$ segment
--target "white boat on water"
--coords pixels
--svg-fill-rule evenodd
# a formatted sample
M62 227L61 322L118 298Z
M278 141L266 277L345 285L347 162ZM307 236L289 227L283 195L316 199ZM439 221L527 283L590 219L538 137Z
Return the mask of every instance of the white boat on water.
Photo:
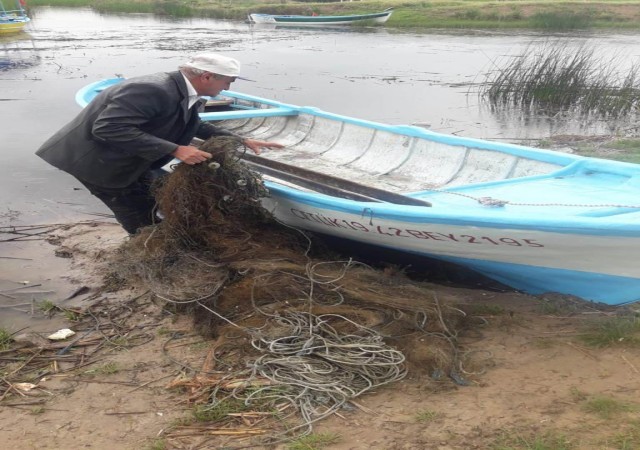
M334 16L318 15L282 15L260 14L256 13L248 15L249 23L264 24L293 25L298 26L331 25L350 25L354 23L361 23L365 22L375 24L383 24L391 17L393 10L391 7L381 12L366 14L338 15Z
M263 173L271 195L264 200L264 206L289 225L347 239L459 264L514 288L533 294L556 292L614 305L640 300L640 266L636 261L640 248L640 165L586 157L516 145L442 134L412 126L393 126L334 114L309 107L301 107L228 91L220 95L231 104L223 110L200 113L203 119L213 121L241 135L286 144L286 149L265 151L261 157L246 156L248 163ZM77 101L83 106L102 90L123 80L115 79L96 82L78 92Z

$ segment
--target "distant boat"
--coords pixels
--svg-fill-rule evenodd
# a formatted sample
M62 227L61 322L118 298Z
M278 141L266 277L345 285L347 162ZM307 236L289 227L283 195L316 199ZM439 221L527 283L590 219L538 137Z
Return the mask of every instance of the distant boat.
M24 1L16 1L16 9L10 10L5 9L4 5L0 0L0 34L8 34L20 32L30 20L24 9Z
M326 25L349 25L355 23L369 22L379 24L385 23L389 19L393 12L393 8L388 8L382 12L366 14L350 15L330 16L316 15L318 16L292 15L249 14L249 22L259 24L268 24L291 25L301 26Z
M389 125L334 114L311 107L301 107L226 90L216 100L227 99L227 106L215 106L215 111L201 112L201 118L243 136L283 143L286 148L264 151L259 157L248 153L242 157L252 168L263 173L270 194L262 204L282 222L303 229L458 264L517 289L534 294L556 292L614 305L640 301L640 165L433 132L416 126ZM124 80L112 79L89 85L77 93L76 101L84 106L103 90Z

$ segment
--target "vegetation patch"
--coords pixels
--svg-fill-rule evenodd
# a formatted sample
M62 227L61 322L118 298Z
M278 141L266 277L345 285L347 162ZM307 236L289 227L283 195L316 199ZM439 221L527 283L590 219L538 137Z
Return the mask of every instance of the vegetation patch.
M639 66L634 65L625 73L617 73L613 68L618 66L619 61L615 58L610 59L595 56L595 50L586 46L575 48L569 47L565 41L549 42L539 45L529 46L522 54L511 59L509 63L496 71L489 73L480 91L481 98L494 112L502 114L509 113L522 116L526 118L543 116L574 115L585 121L594 120L606 121L612 130L637 119L640 106L640 85Z
M598 396L587 400L584 406L584 410L590 413L598 416L603 419L610 419L621 414L638 410L637 406L632 404L615 399L611 397Z
M4 350L8 349L10 345L13 341L12 337L12 333L11 333L6 330L2 328L0 328L0 350Z
M637 347L640 345L640 318L633 316L617 316L615 317L607 317L593 321L588 322L583 328L580 338L585 344L594 347L626 346Z
M426 423L431 422L436 420L442 416L439 412L431 410L420 410L415 416L415 418L417 422Z
M603 445L612 446L617 449L622 450L632 450L640 448L640 422L636 420L624 426L622 430L614 434L610 439L603 443Z
M492 450L570 450L578 448L566 435L555 430L551 430L539 433L533 432L526 432L509 430L502 433L498 439L489 448Z
M533 15L530 20L533 28L537 28L549 30L564 30L585 29L593 26L593 16L584 13L566 12L556 13L558 12L538 12Z
M313 433L311 434L297 439L287 446L287 450L320 450L340 441L340 436L334 433Z
M120 367L114 362L109 362L98 366L92 369L83 372L84 374L92 376L103 375L112 375L120 372Z

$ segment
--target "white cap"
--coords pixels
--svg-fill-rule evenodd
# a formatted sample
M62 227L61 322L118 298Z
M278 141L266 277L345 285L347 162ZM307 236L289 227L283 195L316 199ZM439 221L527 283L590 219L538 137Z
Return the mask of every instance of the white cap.
M194 68L221 75L248 80L245 78L239 77L240 71L240 62L237 60L223 55L212 53L208 53L206 54L199 54L191 57L188 62L183 65L185 67Z

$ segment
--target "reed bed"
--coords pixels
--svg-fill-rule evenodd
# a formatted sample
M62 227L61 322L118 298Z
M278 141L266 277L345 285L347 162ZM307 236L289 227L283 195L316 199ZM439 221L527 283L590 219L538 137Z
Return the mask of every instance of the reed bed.
M529 20L533 28L552 30L570 30L590 28L595 18L587 14L570 12L543 12L534 13Z
M621 57L597 57L594 49L586 46L575 48L563 42L556 43L548 42L538 46L531 45L521 55L516 57L505 66L489 74L480 91L481 99L488 104L494 112L500 113L516 111L526 117L566 114L574 115L582 119L604 120L614 129L618 122L628 122L637 118L640 105L640 80L638 64L633 63L626 73L620 73L616 68L620 66Z

